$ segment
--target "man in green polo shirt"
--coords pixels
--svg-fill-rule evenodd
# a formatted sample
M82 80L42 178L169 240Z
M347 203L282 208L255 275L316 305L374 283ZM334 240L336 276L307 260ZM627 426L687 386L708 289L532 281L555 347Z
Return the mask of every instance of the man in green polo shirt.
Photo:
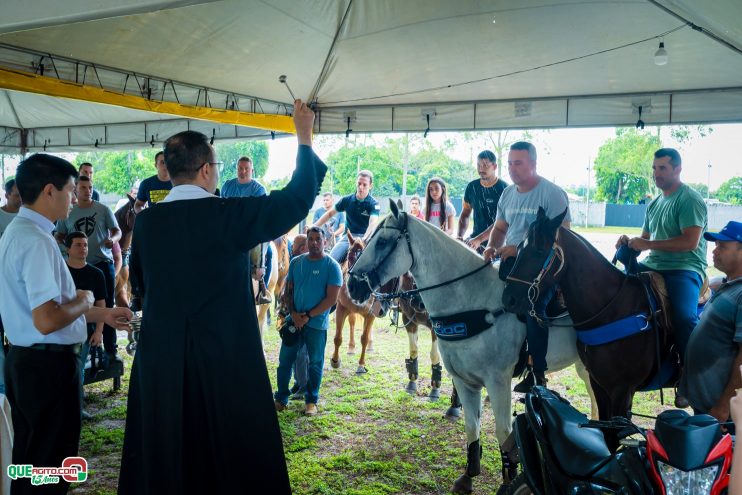
M681 181L682 161L677 149L663 148L655 152L652 168L655 183L662 193L648 204L641 237L620 236L616 247L626 244L636 251L650 250L649 254L639 266L639 271L653 270L663 274L672 307L672 317L674 337L682 360L692 331L698 322L697 303L705 275L706 264L706 242L702 236L707 229L707 208L700 194ZM680 398L675 405L685 406L684 398Z

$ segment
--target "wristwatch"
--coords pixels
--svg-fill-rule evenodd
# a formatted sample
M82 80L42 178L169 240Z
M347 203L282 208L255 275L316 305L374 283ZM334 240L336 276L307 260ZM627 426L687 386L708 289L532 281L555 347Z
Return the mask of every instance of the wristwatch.
M310 314L310 311L307 311L303 314L309 319L313 318L312 317Z

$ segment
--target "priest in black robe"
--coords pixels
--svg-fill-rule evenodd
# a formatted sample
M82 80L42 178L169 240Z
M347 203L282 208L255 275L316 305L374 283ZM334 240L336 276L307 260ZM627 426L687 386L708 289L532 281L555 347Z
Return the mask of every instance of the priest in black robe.
M139 214L135 225L131 261L132 286L143 297L143 316L140 338L131 374L126 427L118 494L132 495L191 494L291 494L281 437L254 307L248 253L252 247L280 236L307 216L326 172L326 167L310 148L314 113L297 99L293 116L299 144L296 169L287 187L260 198L220 198L213 195L218 183L218 161L207 136L190 130L167 139L163 153L174 188L165 200Z

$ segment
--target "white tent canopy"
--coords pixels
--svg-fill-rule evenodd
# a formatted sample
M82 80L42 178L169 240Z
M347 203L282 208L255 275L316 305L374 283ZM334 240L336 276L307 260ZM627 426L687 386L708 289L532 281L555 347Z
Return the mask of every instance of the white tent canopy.
M149 146L186 127L223 139L268 137L273 124L255 124L261 129L235 124L227 118L211 124L212 114L179 111L176 107L126 107L116 95L134 95L148 102L172 102L184 107L282 116L290 112L291 96L277 78L283 73L296 96L316 102L318 133L447 130L632 125L640 118L647 124L739 122L742 112L742 0L490 0L230 0L215 1L97 0L93 11L84 0L4 0L0 30L0 151L93 148ZM30 73L65 82L65 87L91 87L106 94L78 99L52 97L36 80L27 86L15 73ZM654 65L654 54L662 40L670 57L666 66ZM13 84L3 85L2 69L11 73Z

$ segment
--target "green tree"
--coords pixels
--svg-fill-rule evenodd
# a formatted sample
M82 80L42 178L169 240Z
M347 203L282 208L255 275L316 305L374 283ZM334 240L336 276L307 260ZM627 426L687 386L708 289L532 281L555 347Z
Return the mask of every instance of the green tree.
M728 180L722 184L716 193L716 197L723 202L738 205L742 204L742 177L738 176Z
M425 197L425 188L429 179L436 176L442 178L448 184L448 197L463 197L466 186L470 180L471 173L471 167L460 161L453 159L442 150L433 148L429 143L425 143L425 147L410 158L410 170L414 172L408 174L408 194L413 192L421 197Z
M636 203L653 190L653 186L651 166L654 151L661 146L658 136L642 132L632 128L617 128L616 137L609 140L600 147L595 163L595 171L597 182L597 200L619 203L629 202Z
M708 194L708 187L706 184L698 183L688 183L686 184L700 194L703 198L707 198ZM711 197L712 196L716 197L712 193Z
M73 162L77 165L84 162L92 163L95 169L94 182L95 188L103 192L116 194L122 196L129 192L131 188L135 183L155 174L156 170L154 162L154 157L158 150L152 149L148 150L100 152L87 152L78 154Z
M328 156L326 163L333 172L334 190L336 194L346 195L356 191L357 170L369 169L374 175L373 194L380 196L396 196L401 194L402 172L401 162L402 158L395 147L389 146L378 147L374 145L361 145L342 148Z
M226 143L219 143L215 145L215 150L219 161L224 163L221 169L220 188L226 181L236 177L236 167L238 159L244 156L251 157L253 164L255 178L262 178L267 170L268 164L268 145L266 141L245 141Z

